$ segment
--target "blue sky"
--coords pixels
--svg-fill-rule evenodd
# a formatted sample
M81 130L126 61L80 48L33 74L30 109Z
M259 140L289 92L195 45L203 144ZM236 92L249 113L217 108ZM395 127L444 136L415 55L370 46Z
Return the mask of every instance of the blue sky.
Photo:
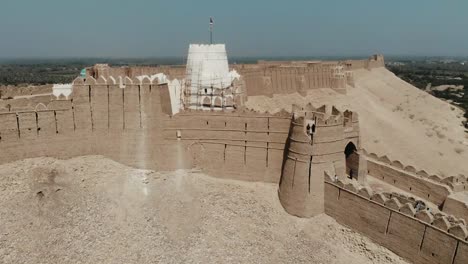
M389 55L468 55L468 1L464 0L391 0L332 0L324 1L302 0L256 0L186 0L82 0L78 1L62 0L0 0L0 57L144 57L185 56L189 43L209 42L208 22L211 15L215 20L215 41L227 44L230 56L355 56L382 53Z

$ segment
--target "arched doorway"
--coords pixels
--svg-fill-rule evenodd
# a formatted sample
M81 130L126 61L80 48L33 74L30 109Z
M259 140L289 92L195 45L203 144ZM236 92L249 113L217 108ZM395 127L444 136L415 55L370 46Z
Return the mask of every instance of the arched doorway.
M222 107L222 101L220 97L216 97L214 101L214 106L216 107L220 107L218 108Z
M232 107L233 105L233 100L232 96L227 96L226 99L226 103L225 103L227 107Z
M211 99L208 97L204 97L202 103L203 107L211 108Z
M357 153L356 154L357 149L353 142L349 142L346 146L344 152L345 156L346 170L346 174L352 179L356 179L358 175L359 161L359 157Z

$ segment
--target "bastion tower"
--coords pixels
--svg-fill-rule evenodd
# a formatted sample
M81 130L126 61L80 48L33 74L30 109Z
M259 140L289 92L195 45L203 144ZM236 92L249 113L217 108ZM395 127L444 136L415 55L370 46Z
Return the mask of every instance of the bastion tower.
M288 213L301 217L311 217L324 212L324 176L325 172L338 178L351 178L363 182L367 173L366 159L360 155L359 127L357 114L349 111L342 113L333 107L329 108L323 106L317 109L309 105L305 108L295 107L289 134L286 145L279 189L279 197L282 205Z

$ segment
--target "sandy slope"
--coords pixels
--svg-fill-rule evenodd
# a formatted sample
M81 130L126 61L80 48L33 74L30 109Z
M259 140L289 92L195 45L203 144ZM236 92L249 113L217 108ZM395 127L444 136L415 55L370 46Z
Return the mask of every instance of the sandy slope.
M326 103L336 105L340 110L349 109L356 111L360 114L361 136L363 147L369 152L373 152L379 155L388 155L391 160L399 160L406 165L412 165L419 169L424 169L430 173L446 176L461 174L468 175L468 138L461 124L463 114L461 110L422 91L398 78L385 68L370 70L358 70L354 72L356 85L348 88L348 95L339 95L328 89L322 89L310 92L306 97L302 97L298 94L282 95L277 95L272 98L261 96L249 97L247 107L263 111L268 110L278 111L282 107L289 109L292 103L303 104L311 102L316 106Z
M63 161L50 158L37 158L0 165L0 258L2 263L344 263L406 263L394 254L350 230L339 225L330 217L323 215L310 219L300 219L287 214L279 204L276 185L222 180L209 177L195 171L180 171L163 173L133 169L99 156L89 156Z

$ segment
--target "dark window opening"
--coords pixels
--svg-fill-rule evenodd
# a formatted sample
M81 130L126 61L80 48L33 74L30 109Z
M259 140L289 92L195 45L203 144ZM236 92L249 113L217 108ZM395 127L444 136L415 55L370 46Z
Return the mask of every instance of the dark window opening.
M344 151L345 157L346 171L345 171L349 176L349 178L354 179L352 178L357 178L358 169L358 165L357 165L359 157L358 156L356 152L357 150L356 146L351 142L349 142L346 146ZM314 124L312 128L313 130L315 125Z

